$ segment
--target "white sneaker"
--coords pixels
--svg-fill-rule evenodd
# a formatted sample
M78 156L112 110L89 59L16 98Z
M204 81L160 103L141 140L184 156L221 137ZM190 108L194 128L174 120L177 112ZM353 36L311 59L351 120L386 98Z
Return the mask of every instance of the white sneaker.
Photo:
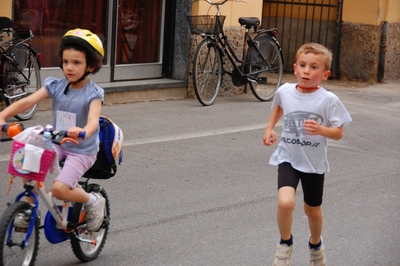
M274 261L273 266L290 266L290 257L293 250L294 245L289 246L285 244L282 244L278 243Z
M102 194L98 193L92 193L98 198L97 201L90 205L84 207L86 214L87 230L93 232L99 230L103 222L105 213L105 198L100 195Z
M321 245L319 249L310 249L310 266L326 266L326 259L324 251L325 245L324 247L323 241L321 236Z

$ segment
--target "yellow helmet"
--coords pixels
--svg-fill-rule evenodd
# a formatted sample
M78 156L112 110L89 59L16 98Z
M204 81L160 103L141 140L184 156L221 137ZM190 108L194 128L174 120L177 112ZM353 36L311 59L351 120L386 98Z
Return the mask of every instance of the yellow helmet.
M103 58L104 56L104 50L103 45L99 37L95 34L88 30L84 29L77 28L77 29L70 30L62 37L61 41L61 45L71 43L77 44L82 46L88 50L92 52L96 52L99 53Z

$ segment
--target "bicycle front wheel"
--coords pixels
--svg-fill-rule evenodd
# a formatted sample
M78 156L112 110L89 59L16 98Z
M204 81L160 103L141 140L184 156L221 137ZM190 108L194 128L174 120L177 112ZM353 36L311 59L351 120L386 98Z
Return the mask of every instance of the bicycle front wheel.
M213 40L209 39L203 39L198 46L194 56L193 65L193 77L194 89L197 98L200 103L205 106L208 106L213 104L218 94L218 92L222 82L222 61L220 53L216 46L216 44Z
M7 106L21 99L26 97L40 89L41 85L40 74L40 69L36 57L25 43L10 47L8 51L7 51L15 61L8 60L6 64L6 75L4 87L5 89L5 101ZM29 109L15 116L18 120L23 121L28 120L33 117L37 110L38 104L36 104Z
M253 41L256 46L251 46L248 51L246 59L248 68L249 82L250 87L255 97L261 101L267 101L272 100L278 87L280 86L283 72L283 61L280 49L274 39L269 34L262 34L256 37L255 37Z
M24 214L27 218L31 214L32 208L30 204L26 202L20 201L9 206L4 212L0 222L0 240L3 244L0 250L0 265L5 266L9 266L13 265L18 266L25 265L29 266L34 264L38 253L39 237L39 218L35 221L30 238L25 242L28 230L28 228L19 228L14 226L14 221L17 214Z
M105 198L106 202L105 216L104 221L100 229L95 232L91 232L87 231L85 226L81 227L78 227L72 235L71 240L71 247L75 255L80 261L85 262L93 261L99 255L103 248L105 244L107 237L109 228L110 212L109 198L105 190L100 186L96 184L92 184L88 186L88 192L94 192L99 193ZM83 207L81 203L75 203L71 220L72 222L77 223L81 221L82 215Z

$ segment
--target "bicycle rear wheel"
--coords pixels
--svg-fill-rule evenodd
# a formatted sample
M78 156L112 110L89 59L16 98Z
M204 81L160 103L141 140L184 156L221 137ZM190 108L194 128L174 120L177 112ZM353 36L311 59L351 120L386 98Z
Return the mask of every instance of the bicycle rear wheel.
M261 53L261 55L254 46L249 47L246 59L248 69L247 73L248 73L251 81L249 83L251 89L256 98L262 101L269 101L273 98L278 87L280 86L283 72L283 61L280 49L274 39L269 34L262 34L254 38L254 42Z
M197 98L200 103L205 106L208 106L213 104L218 94L218 92L222 82L222 61L220 53L216 46L215 42L210 39L203 39L198 46L194 56L193 65L193 77L194 89Z
M87 193L94 192L99 193L105 198L106 202L106 206L104 222L99 230L95 232L88 232L85 225L82 227L78 227L72 235L70 244L73 251L75 255L80 261L85 262L93 261L99 255L103 248L105 244L107 237L109 228L110 212L110 208L108 196L105 190L100 186L96 184L89 184ZM80 203L75 203L71 220L72 222L77 223L81 220L81 216L83 209L83 205ZM85 242L81 241L85 239Z
M41 85L40 74L40 69L36 58L30 49L26 44L23 43L18 45L10 47L7 52L16 60L17 66L14 61L8 60L6 64L6 75L4 87L5 89L5 101L7 106L25 97L26 97L40 89ZM28 120L33 117L37 110L38 104L36 104L26 111L15 116L20 121Z
M26 246L22 246L27 234L27 228L23 229L14 227L14 220L18 213L24 213L27 217L32 210L31 206L28 202L19 201L9 206L4 212L0 222L0 240L2 244L0 251L0 265L4 266L19 265L34 265L38 253L39 237L39 219L36 219L31 235Z

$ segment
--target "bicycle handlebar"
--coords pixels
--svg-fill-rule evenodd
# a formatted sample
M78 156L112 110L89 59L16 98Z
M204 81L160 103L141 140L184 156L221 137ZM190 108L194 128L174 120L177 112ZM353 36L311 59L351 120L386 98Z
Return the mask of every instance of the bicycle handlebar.
M0 140L1 142L8 141L12 140L13 137L20 133L25 129L22 123L14 122L16 123L2 125L1 128L2 135ZM78 143L75 139L68 137L68 130L62 130L58 131L51 131L52 138L52 142L59 145L64 143L67 141L69 141L77 145L78 145ZM85 131L81 131L78 135L79 138L84 139L86 138L86 133ZM43 134L43 131L40 133Z

